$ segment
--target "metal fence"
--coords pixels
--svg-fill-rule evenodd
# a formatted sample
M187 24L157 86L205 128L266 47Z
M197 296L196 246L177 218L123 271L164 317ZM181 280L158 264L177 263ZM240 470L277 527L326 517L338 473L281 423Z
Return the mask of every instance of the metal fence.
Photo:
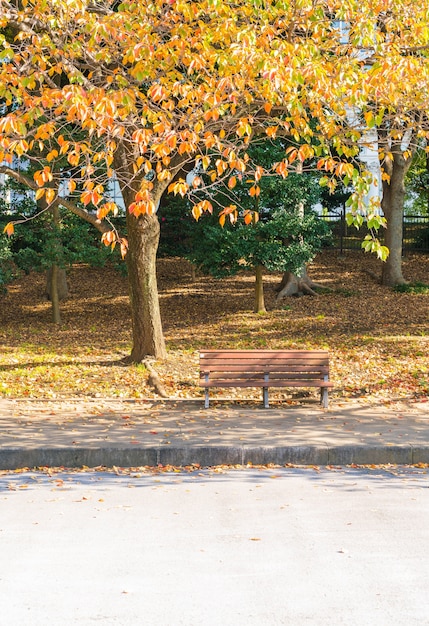
M368 231L363 225L359 230L352 226L347 225L344 211L342 212L320 215L320 218L329 224L333 237L331 247L340 251L347 250L360 249L362 241ZM425 216L405 215L403 221L403 251L410 251L429 252L429 215ZM383 229L379 229L379 239L383 242Z

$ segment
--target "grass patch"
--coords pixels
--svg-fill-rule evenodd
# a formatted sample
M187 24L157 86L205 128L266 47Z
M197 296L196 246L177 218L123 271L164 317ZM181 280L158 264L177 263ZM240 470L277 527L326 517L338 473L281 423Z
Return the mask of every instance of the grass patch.
M422 282L415 282L406 284L398 285L393 288L394 291L399 293L418 294L429 294L429 285Z

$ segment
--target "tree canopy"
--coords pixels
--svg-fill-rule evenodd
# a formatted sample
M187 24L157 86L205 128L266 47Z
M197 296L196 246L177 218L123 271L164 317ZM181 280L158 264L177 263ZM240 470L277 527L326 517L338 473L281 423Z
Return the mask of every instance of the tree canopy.
M231 189L238 175L250 176L249 193L257 195L262 166L248 158L247 147L251 137L286 135L297 143L271 170L285 177L295 162L319 157L318 167L330 173L358 178L353 165L332 157L331 143L338 154L349 159L358 155L358 129L345 126L349 106L365 108L375 78L363 80L362 55L354 53L373 42L379 6L365 17L361 2L270 2L263 0L144 1L137 3L29 0L19 4L1 0L3 29L0 76L0 95L7 108L0 122L0 144L4 160L23 155L46 163L33 175L37 193L55 202L55 192L46 186L56 176L55 165L65 157L74 174L68 180L68 199L77 191L84 206L95 205L100 219L116 208L105 199L106 181L115 174L124 190L132 190L133 200L127 208L135 215L156 211L160 190L188 163L210 173L212 179L227 178ZM192 190L182 177L171 185L172 192L192 196ZM211 204L196 202L193 213L197 217ZM350 23L346 42L340 23L345 20ZM373 71L378 83L386 65ZM378 54L385 54L383 43L377 40ZM225 214L236 216L234 207L226 207ZM102 162L105 166L102 176L97 166Z
M412 130L416 141L427 141L429 8L418 0L294 0L142 0L138 2L110 0L0 0L0 170L17 177L12 160L24 158L33 165L34 176L19 175L48 205L59 203L100 228L106 244L120 243L130 271L134 333L158 326L147 320L159 313L146 310L146 323L141 322L136 311L157 300L153 255L158 239L157 208L165 190L191 199L195 218L214 207L210 199L193 199L204 178L195 174L190 182L185 172L205 172L214 186L223 180L232 191L240 178L247 184L250 197L258 197L262 175L286 176L292 171L304 169L308 163L325 173L323 183L334 189L338 177L355 188L348 208L356 217L366 212L364 196L368 183L356 159L368 128L383 128L387 134L382 147L387 179L394 147ZM293 143L269 170L249 156L249 143L284 136ZM128 212L128 243L104 221L118 209L107 192L112 178L119 182ZM161 340L144 342L133 356L165 353ZM220 221L238 219L239 207L232 202L221 208ZM384 221L370 208L367 224L375 229ZM252 221L252 211L244 211L244 220ZM384 255L379 245L368 245ZM11 222L5 232L14 231Z

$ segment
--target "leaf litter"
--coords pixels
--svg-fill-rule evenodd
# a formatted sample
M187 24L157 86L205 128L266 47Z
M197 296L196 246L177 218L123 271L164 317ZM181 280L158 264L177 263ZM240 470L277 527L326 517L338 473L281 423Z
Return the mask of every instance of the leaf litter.
M265 275L266 315L253 314L253 274L246 272L221 280L199 275L192 283L190 265L182 259L158 259L158 275L161 310L168 351L167 361L153 364L173 402L183 399L202 399L203 392L198 386L198 351L205 348L328 349L331 357L332 400L338 404L352 400L363 404L380 403L387 405L400 399L427 403L429 394L429 294L399 293L380 285L373 277L381 272L381 263L371 255L353 251L341 256L330 250L319 255L309 269L312 278L327 289L317 297L289 298L276 304L275 297L280 275ZM59 328L51 323L50 303L45 300L45 276L33 273L16 280L1 299L0 316L0 395L11 398L82 399L102 402L109 398L132 399L148 407L158 398L147 382L149 372L141 365L124 367L122 359L129 354L131 342L127 280L110 267L91 268L79 263L69 270L70 297L61 303L63 323ZM409 280L429 283L429 255L411 254L404 258L404 274ZM215 395L225 401L260 402L260 390L220 390ZM271 390L269 399L295 404L311 400L307 393L287 393ZM94 405L94 415L103 410Z

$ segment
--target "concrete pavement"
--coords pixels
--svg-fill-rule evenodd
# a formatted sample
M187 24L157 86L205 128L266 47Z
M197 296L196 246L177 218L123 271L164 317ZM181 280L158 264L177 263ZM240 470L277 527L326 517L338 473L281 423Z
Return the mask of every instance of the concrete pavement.
M236 465L257 464L337 465L358 464L406 464L429 463L429 402L395 401L373 405L349 401L332 403L327 411L311 399L302 404L274 403L268 410L254 402L212 402L210 409L204 409L202 400L135 400L94 398L61 400L0 399L0 469L49 466L79 467L84 466L129 467L167 465L187 466L194 464L205 466L228 464Z

